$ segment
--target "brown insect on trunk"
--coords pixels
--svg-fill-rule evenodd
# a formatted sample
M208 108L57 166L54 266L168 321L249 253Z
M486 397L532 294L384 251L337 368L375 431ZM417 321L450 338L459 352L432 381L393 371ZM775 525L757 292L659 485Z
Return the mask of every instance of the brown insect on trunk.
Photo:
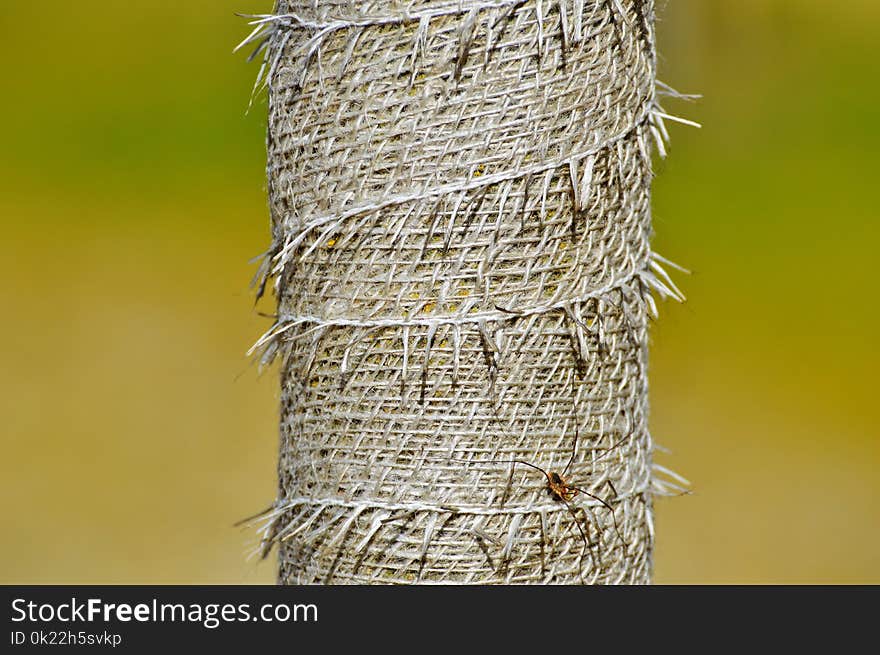
M589 529L582 526L573 503L576 496L581 494L595 501L609 512L611 518L614 531L625 551L626 543L621 533L614 513L615 509L607 500L589 491L568 482L568 473L575 459L579 440L579 431L576 426L571 454L561 474L553 470L547 470L536 464L519 459L512 459L505 462L501 460L480 461L479 463L509 463L512 467L517 464L529 467L541 473L546 479L546 492L555 500L564 504L568 510L581 537L584 545L583 552L584 557L590 548L596 544L591 543L588 535ZM593 460L594 463L607 455L616 448L624 444L626 440L622 440L606 451L600 457ZM610 479L606 479L606 483L616 498L617 492ZM502 505L507 501L506 491L501 500ZM600 566L600 560L593 560L596 566ZM512 482L513 469L511 473L508 483ZM467 462L472 465L478 462Z

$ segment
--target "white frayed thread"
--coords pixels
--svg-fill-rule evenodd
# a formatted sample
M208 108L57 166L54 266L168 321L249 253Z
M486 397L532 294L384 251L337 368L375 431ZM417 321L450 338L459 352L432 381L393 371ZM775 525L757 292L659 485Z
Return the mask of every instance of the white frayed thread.
M323 227L321 234L300 256L301 261L313 253L333 233L339 230L344 222L352 218L375 213L393 206L470 191L512 180L547 173L571 165L594 156L628 136L647 120L653 133L657 131L654 105L652 99L638 114L631 123L616 134L586 150L559 158L510 171L503 171L473 179L461 180L415 192L392 196L350 208L338 214L323 215L310 220L272 257L275 262L272 274L280 274L291 255L313 231ZM580 182L579 187L589 186Z
M514 6L522 4L522 0L497 0L466 7L458 3L444 5L415 12L404 11L397 15L381 16L366 16L359 18L341 18L326 20L311 20L294 13L278 14L237 14L242 17L252 19L247 23L255 28L233 49L233 53L255 43L256 47L248 58L249 62L268 47L274 38L283 33L280 44L272 56L264 58L252 91L249 108L252 104L255 96L271 82L293 29L302 29L316 33L294 51L294 57L304 52L308 53L301 63L300 84L303 80L308 61L327 35L344 29L406 24L415 21L420 21L419 32L426 34L430 21L435 18L473 12L475 17L477 12ZM413 54L415 65L419 47L418 43Z
M439 326L454 326L458 328L469 325L479 327L491 322L507 322L520 318L543 314L559 310L569 310L573 307L605 296L626 286L637 279L663 297L683 302L687 299L659 262L663 262L683 272L687 270L653 252L648 271L632 271L602 287L580 297L561 300L557 302L516 311L492 310L462 315L415 318L393 318L375 319L335 318L329 319L316 316L280 316L277 321L247 352L248 357L267 347L287 332L300 325L312 323L312 327L288 340L300 340L318 333L323 333L329 328L358 328L370 330L389 328L403 328L403 360L404 368L409 364L409 330L414 327L426 327L434 333ZM657 319L658 313L656 304L649 295L645 300L649 302L651 314ZM457 351L461 341L460 329L455 331L454 338Z
M303 496L284 500L277 504L271 513L266 514L263 518L271 520L290 510L300 507L314 508L313 512L306 521L287 531L279 531L277 540L282 541L302 532L317 518L317 514L329 508L343 508L360 513L368 511L381 511L387 513L403 512L407 513L424 512L452 515L466 515L491 517L539 514L543 512L552 513L560 512L569 513L568 507L562 503L533 504L495 508L484 505L429 503L418 502L400 503L389 503L378 501L361 501L338 498L314 498ZM616 496L614 502L641 496L651 491L651 487L635 488L628 493ZM576 502L577 507L606 507L605 502L583 499Z

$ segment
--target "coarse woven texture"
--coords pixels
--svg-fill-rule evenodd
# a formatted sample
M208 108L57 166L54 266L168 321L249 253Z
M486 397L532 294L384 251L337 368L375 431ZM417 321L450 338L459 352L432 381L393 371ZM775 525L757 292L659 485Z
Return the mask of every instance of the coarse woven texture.
M278 499L264 518L263 548L279 545L280 583L649 583L652 571L654 495L677 487L657 477L647 419L647 323L656 310L654 296L682 298L650 247L651 150L666 137L655 79L654 9L652 0L525 0L372 2L279 0L273 14L251 17L256 28L247 41L266 54L259 81L269 89L268 179L273 241L265 260L260 290L272 279L279 304L277 322L257 344L265 363L281 355L282 396Z

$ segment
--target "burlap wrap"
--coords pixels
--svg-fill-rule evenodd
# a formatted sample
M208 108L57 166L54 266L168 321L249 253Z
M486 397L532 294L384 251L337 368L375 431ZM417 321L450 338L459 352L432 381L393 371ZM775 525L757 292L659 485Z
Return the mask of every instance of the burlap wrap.
M647 583L652 578L652 496L665 488L654 476L647 420L647 325L654 298L680 296L650 248L651 140L662 149L665 130L656 91L653 0L323 1L279 0L273 14L254 18L256 29L247 42L265 45L264 79L269 89L268 177L273 236L265 270L278 296L278 321L259 343L265 362L280 354L282 379L279 495L263 530L266 547L279 544L281 583ZM548 494L548 477L514 458L557 473L582 490L567 503Z

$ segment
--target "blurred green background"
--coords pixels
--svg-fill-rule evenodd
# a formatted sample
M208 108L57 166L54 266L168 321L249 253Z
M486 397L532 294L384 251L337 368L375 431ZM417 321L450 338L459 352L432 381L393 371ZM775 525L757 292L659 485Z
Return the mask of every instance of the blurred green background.
M257 67L230 50L248 31L234 12L268 12L269 0L149 0L123 8L108 0L38 3L5 1L0 6L0 60L4 61L3 144L0 150L0 213L2 217L0 410L2 417L0 583L253 583L274 581L274 562L245 559L257 537L231 525L275 496L277 372L258 375L243 353L269 323L253 310L250 259L269 243L264 174L264 100L244 114ZM705 94L698 103L667 102L667 110L704 123L702 130L672 125L672 156L659 165L655 191L656 249L695 272L677 279L689 297L687 305L664 304L652 331L651 372L652 429L658 442L671 450L657 460L693 480L695 496L657 500L657 583L880 582L880 451L875 386L880 365L877 338L878 152L880 137L880 2L868 0L713 0L660 0L661 78L682 91Z

